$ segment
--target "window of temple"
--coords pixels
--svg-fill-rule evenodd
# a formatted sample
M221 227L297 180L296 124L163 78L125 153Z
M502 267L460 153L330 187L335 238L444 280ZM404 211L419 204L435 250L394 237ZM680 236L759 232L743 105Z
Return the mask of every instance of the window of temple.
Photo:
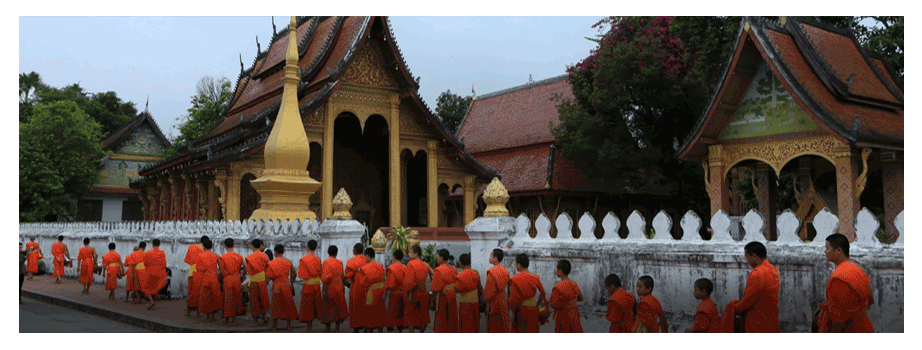
M256 179L256 176L250 173L246 173L240 180L240 216L241 220L247 220L259 206L260 197L257 191L252 186L250 182Z

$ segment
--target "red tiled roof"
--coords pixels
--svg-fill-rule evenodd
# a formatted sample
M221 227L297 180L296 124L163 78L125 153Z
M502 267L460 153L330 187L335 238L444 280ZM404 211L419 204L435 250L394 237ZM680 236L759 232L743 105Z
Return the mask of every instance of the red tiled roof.
M288 27L286 27L275 39L270 46L266 60L266 64L263 65L256 74L260 74L264 72L268 69L277 65L283 62L287 51L288 39ZM317 17L312 17L305 22L298 26L296 36L299 45L305 36L313 21L317 21Z
M349 17L344 20L336 41L331 49L328 57L326 60L325 68L321 68L318 75L311 82L320 82L330 77L329 72L335 69L337 65L341 64L346 55L347 51L354 43L358 36L363 25L367 19L364 17Z
M551 78L547 83L536 82L533 86L526 85L515 88L510 92L483 95L473 102L456 136L459 140L463 140L466 152L475 153L540 143L553 142L554 138L550 131L550 125L559 123L559 119L556 104L552 99L556 95L560 95L564 98L573 98L572 92L565 76Z
M529 147L519 148L500 153L485 155L475 155L476 159L486 166L499 172L502 176L502 182L509 193L526 191L545 190L550 143L546 143Z

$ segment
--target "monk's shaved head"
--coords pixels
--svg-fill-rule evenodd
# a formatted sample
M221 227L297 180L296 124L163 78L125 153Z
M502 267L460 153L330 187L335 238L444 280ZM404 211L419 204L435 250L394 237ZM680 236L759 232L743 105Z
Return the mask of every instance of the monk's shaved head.
M604 282L606 286L611 286L619 288L623 287L622 286L620 278L615 274L610 274L605 278Z
M761 259L765 259L767 256L767 251L765 246L759 242L755 241L747 244L744 248L745 254L754 255Z
M364 250L364 256L374 259L375 255L375 253L374 248L369 247Z
M308 248L308 249L312 251L316 249L318 244L316 240L309 240L307 244Z
M58 241L63 241L64 237L63 235L60 235L57 237Z
M138 247L139 245L140 249L145 249L146 247L146 242L142 241L140 243L139 241Z
M646 275L639 277L638 281L642 282L645 287L650 289L651 290L653 289L654 285L654 281L652 277L647 275Z
M362 254L362 253L364 249L364 245L361 243L356 243L353 248L353 252L355 255Z
M333 245L331 245L328 249L328 255L332 257L336 257L338 253L338 249L337 246Z
M832 249L841 249L845 256L845 257L849 257L850 244L847 237L839 233L835 233L828 236L826 239Z
M708 296L710 296L713 291L713 284L709 279L705 278L701 278L701 279L696 280L694 285L699 289L707 292Z
M224 245L229 248L232 248L234 245L234 241L232 238L228 238L224 240Z
M202 243L204 249L209 250L213 248L213 242L209 240L205 239Z

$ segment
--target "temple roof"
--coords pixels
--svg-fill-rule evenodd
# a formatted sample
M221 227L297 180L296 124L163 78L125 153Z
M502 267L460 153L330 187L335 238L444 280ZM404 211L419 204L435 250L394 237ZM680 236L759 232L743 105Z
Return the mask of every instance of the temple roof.
M744 17L735 48L720 84L708 107L677 152L677 158L697 161L707 154L707 145L714 143L736 109L760 62L764 61L794 100L820 128L822 133L833 135L845 143L858 147L870 147L903 150L903 94L899 80L879 54L866 52L858 43L851 31L831 27L806 18L785 17L779 22L756 17Z
M152 116L147 110L145 110L137 115L135 118L126 123L101 142L101 150L112 150L129 139L133 131L135 130L146 122L152 130L158 141L161 142L164 147L169 147L171 144L167 138L162 134L161 130Z

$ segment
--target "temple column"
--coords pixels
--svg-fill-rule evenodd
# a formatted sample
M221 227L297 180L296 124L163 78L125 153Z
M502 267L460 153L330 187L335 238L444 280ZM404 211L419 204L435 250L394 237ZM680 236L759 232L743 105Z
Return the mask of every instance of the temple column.
M464 219L463 225L466 225L470 223L474 220L474 215L476 208L476 190L477 190L474 186L474 182L475 176L471 175L468 175L464 177L463 201L464 205L464 211L463 215Z
M225 201L226 210L225 211L225 219L228 220L235 221L240 220L240 183L242 175L235 172L228 175L227 180L227 195Z
M882 151L880 155L881 159L883 187L883 191L885 231L894 238L898 238L899 233L893 223L896 217L904 208L904 169L903 152L891 151Z
M336 113L335 103L330 102L325 110L324 127L322 149L323 154L322 159L321 204L321 220L325 220L332 217L333 183L333 162L335 113Z
M718 211L722 209L726 212L729 208L729 188L725 174L725 167L723 159L723 145L710 145L708 153L708 174L707 189L710 197L711 217Z
M217 187L214 199L221 207L216 206L214 216L215 219L228 220L227 215L227 195L228 197L227 188L227 173L222 169L220 169L215 172L214 186L211 188Z
M400 135L399 106L399 97L396 93L390 96L391 107L389 131L389 166L390 172L389 176L390 202L389 208L390 216L390 221L389 226L394 227L401 226L401 211L400 199L401 195L400 190L401 171L400 166L400 147L399 149Z
M860 210L860 204L855 192L855 183L859 174L861 165L859 155L846 146L838 148L833 151L833 157L835 161L837 189L837 205L839 221L839 225L838 232L848 237L850 241L854 241L856 237L852 224L858 211ZM824 239L827 237L818 237L818 239Z
M146 191L147 201L146 216L145 220L150 221L155 221L159 220L159 212L158 195L160 191L156 184L153 186L149 186Z
M161 195L160 202L160 208L159 221L170 221L171 204L172 200L170 196L171 192L170 188L169 183L166 178L162 178L158 181Z
M763 234L767 240L772 240L776 230L776 202L774 193L776 192L775 187L775 181L771 180L773 169L764 163L759 163L756 168L756 181L759 189L757 195L759 206L759 211L763 216L767 223L763 227Z
M194 202L194 187L192 182L187 174L184 173L179 176L182 182L182 201L180 218L184 221L194 220L192 212L195 207L193 206Z
M436 157L438 145L438 141L432 140L428 140L427 161L427 203L428 207L427 212L427 221L428 227L438 227L439 222L438 209L438 196L437 189L438 185L437 178L437 159Z

